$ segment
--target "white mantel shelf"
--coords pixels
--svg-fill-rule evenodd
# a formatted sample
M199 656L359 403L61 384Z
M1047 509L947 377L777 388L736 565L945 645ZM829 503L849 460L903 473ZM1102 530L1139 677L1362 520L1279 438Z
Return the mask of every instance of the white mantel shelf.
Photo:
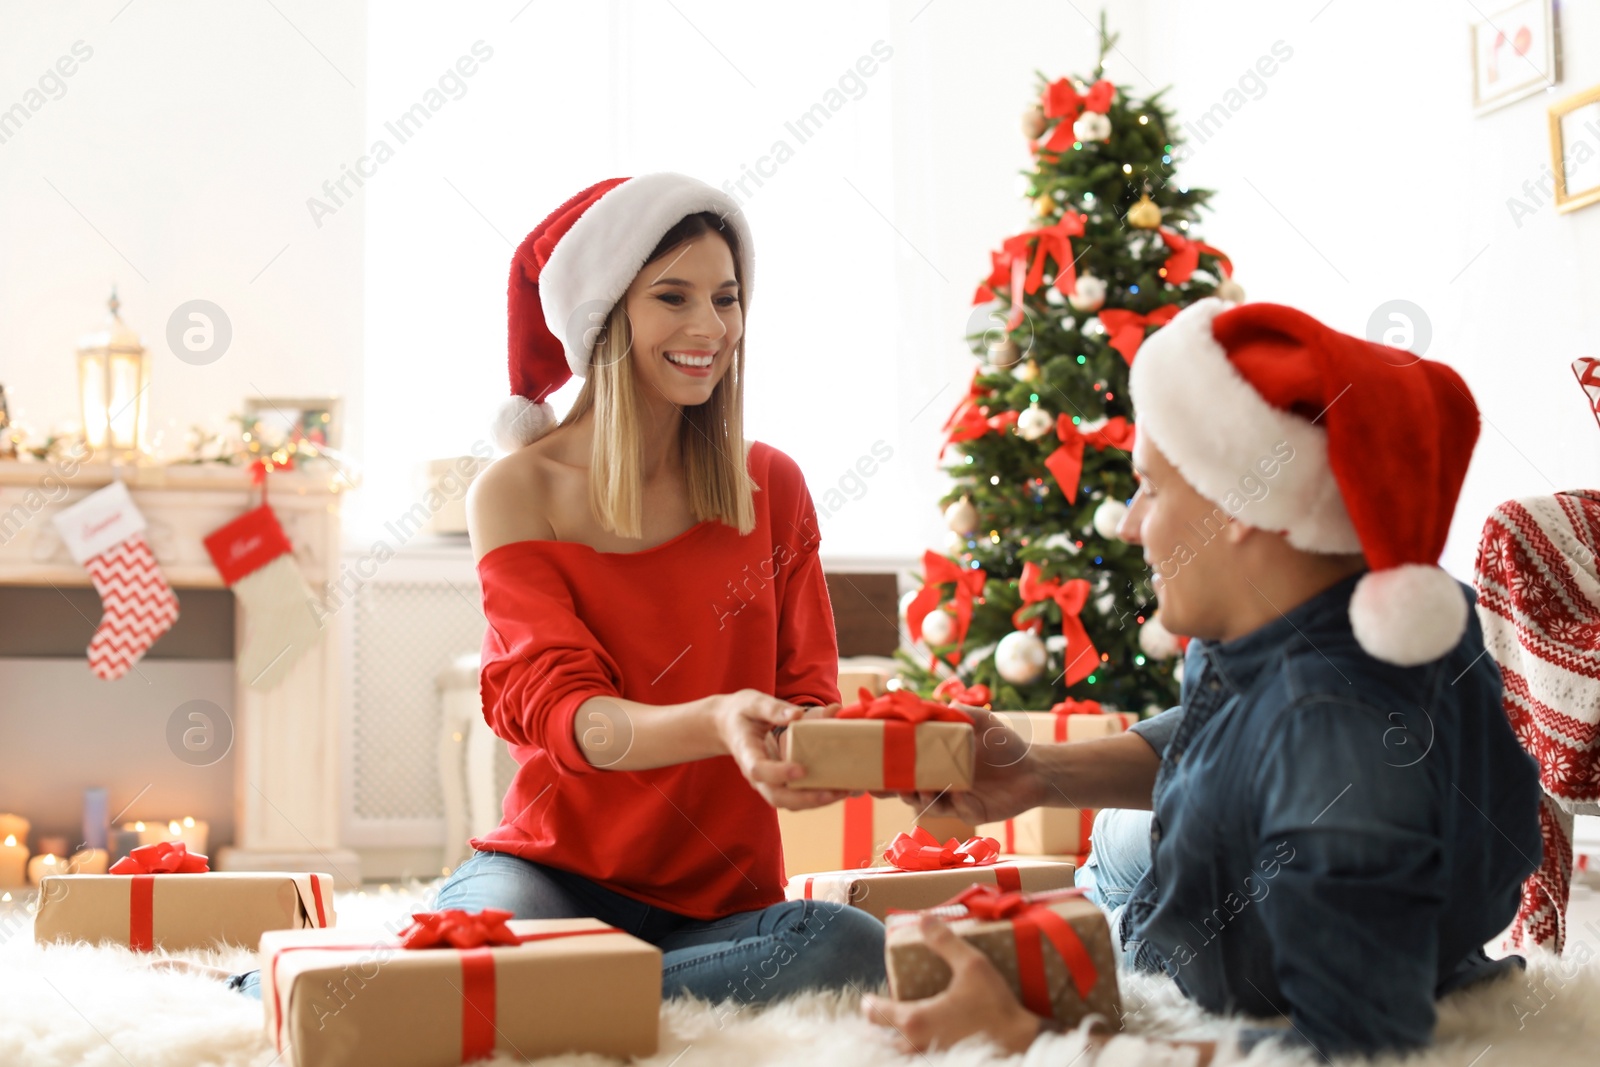
M343 690L343 628L331 623L323 627L321 643L304 654L277 686L262 692L235 678L235 847L220 850L215 867L222 870L300 870L328 872L343 886L360 883L359 857L339 841L340 701ZM225 587L204 546L203 537L260 502L248 468L216 464L148 466L78 463L65 475L60 463L0 460L0 599L8 585L90 586L89 574L72 559L50 516L119 477L127 486L147 523L144 534L169 584L180 589ZM338 572L341 492L353 487L338 471L276 470L267 477L268 500L290 540L297 563L312 590L320 590ZM236 616L236 654L249 623L240 604Z

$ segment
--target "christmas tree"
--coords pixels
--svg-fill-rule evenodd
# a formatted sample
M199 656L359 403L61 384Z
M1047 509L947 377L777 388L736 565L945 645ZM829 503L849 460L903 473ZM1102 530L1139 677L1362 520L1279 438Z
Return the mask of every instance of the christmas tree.
M972 348L980 360L966 395L948 418L942 459L956 484L940 502L952 532L945 553L926 552L922 589L901 602L912 647L899 649L900 685L922 694L1017 710L1044 710L1066 700L1095 700L1110 708L1148 713L1178 702L1177 657L1183 641L1162 628L1140 548L1114 535L1136 489L1130 454L1136 417L1127 397L1128 372L1143 340L1185 306L1211 294L1242 300L1228 257L1200 240L1195 225L1211 191L1186 187L1174 174L1180 143L1176 122L1156 94L1140 101L1102 77L1106 55L1115 45L1101 18L1099 62L1088 80L1039 78L1040 98L1022 119L1034 163L1025 173L1036 219L1031 227L1002 241L976 294Z

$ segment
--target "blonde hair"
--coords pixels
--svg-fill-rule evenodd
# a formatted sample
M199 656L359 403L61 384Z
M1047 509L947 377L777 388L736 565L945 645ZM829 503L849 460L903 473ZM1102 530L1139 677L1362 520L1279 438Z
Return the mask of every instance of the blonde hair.
M592 411L595 420L589 484L590 507L602 527L624 538L642 538L643 443L638 385L631 360L632 336L623 298L612 308L594 345L588 373L580 393L560 425L569 425ZM691 511L697 521L716 519L746 535L756 527L752 494L757 487L748 473L743 425L744 337L740 337L729 369L705 403L683 408L678 440L684 456ZM745 294L736 236L718 225L715 215L690 215L668 232L646 265L699 234L713 231L727 241L733 254L741 314L745 309Z

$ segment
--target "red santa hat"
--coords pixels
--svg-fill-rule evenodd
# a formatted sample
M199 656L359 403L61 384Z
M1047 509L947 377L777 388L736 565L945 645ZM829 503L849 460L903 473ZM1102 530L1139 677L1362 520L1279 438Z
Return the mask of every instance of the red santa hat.
M1197 491L1252 527L1279 532L1297 549L1327 553L1364 553L1370 569L1357 583L1349 608L1353 631L1362 649L1381 661L1407 666L1432 661L1455 647L1467 626L1468 604L1462 587L1437 565L1479 429L1478 411L1464 381L1449 366L1333 330L1300 310L1268 303L1234 305L1209 297L1183 310L1141 346L1129 377L1139 427Z
M573 376L587 375L594 339L607 314L627 290L662 237L687 215L705 211L717 214L737 237L743 300L747 307L753 286L753 256L751 236L744 215L732 197L696 179L678 173L660 172L629 178L613 178L596 183L571 197L534 228L518 247L511 266L508 293L508 357L511 397L498 409L491 431L500 449L511 452L534 441L555 427L556 415L546 398Z

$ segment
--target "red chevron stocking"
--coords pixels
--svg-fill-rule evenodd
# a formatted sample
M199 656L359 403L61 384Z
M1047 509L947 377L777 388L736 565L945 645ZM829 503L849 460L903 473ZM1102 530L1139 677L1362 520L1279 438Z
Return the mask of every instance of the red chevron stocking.
M145 522L122 481L116 481L58 513L52 520L75 560L86 567L103 604L103 616L88 648L88 665L98 677L109 680L121 677L178 618L178 600L167 583L143 535Z

